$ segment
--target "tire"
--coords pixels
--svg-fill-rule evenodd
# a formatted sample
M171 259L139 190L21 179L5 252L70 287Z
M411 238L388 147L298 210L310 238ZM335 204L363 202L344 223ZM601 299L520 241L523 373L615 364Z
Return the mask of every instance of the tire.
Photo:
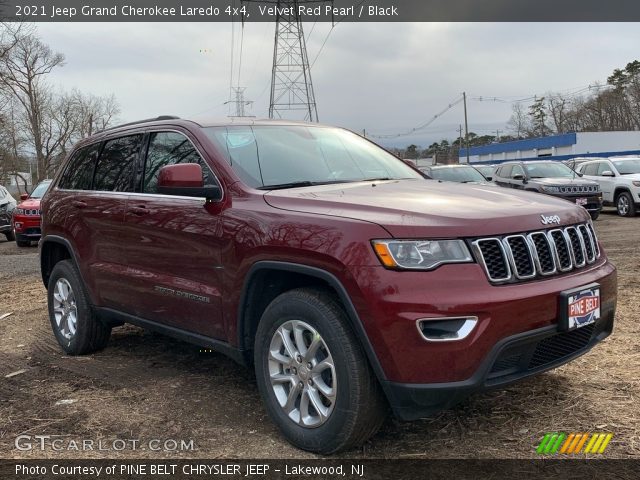
M623 217L631 217L635 216L636 212L636 207L632 195L626 191L622 191L616 198L616 207L618 214Z
M21 248L30 247L31 243L29 240L22 240L16 239L16 245Z
M8 241L10 242L15 240L15 235L13 231L9 231L11 232L7 232L4 234L7 240Z
M600 211L597 211L593 212L589 212L590 215L592 220L594 221L597 220L600 214Z
M330 454L362 444L377 432L387 415L386 401L359 342L349 327L346 314L334 296L326 292L310 288L300 288L283 293L268 306L261 319L256 333L254 355L257 384L268 414L289 442L300 449L323 454ZM316 370L302 369L310 364L306 358L300 364L287 355L281 333L289 329L290 346L294 354L311 345L311 339L316 338L311 329L320 336L320 346L310 358L311 365L325 365L325 369ZM297 392L293 410L287 414L283 405L295 387ZM301 330L304 346L299 347L299 343L290 335L294 330ZM271 376L280 372L280 378L289 377L290 382L280 381L272 385ZM279 360L290 360L288 372L283 361L275 360L270 355L270 351L277 351ZM323 418L315 408L311 394L323 410L327 418ZM305 394L308 403L306 420L302 413ZM333 401L319 392L323 390L333 395ZM327 368L331 363L334 368Z
M48 303L49 317L55 337L65 352L70 355L85 355L103 349L108 342L111 332L111 327L104 324L98 319L92 309L80 276L73 262L68 259L57 263L53 269L48 284Z

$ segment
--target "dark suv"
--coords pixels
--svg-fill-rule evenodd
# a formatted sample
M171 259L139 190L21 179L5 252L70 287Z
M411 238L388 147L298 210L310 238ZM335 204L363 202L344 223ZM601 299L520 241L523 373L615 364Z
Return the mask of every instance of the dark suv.
M577 173L562 163L553 161L529 161L525 162L508 162L497 167L492 180L501 187L513 188L542 193L562 198L585 208L593 220L597 219L602 209L602 193L597 182L582 178L582 174Z
M457 185L425 179L420 173L369 141L343 129L279 121L198 122L165 117L103 131L79 143L72 152L43 200L43 236L40 243L42 278L47 289L50 320L57 340L68 355L86 354L106 347L112 327L128 322L217 350L255 369L257 384L270 417L294 446L326 454L365 442L383 422L388 406L402 420L425 417L457 403L474 392L502 385L553 368L584 353L612 332L617 292L615 267L606 259L586 210L553 197L480 185Z

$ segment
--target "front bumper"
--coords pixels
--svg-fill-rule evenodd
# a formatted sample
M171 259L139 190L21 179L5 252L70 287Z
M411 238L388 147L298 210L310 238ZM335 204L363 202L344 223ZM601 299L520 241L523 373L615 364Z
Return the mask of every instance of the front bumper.
M17 239L21 241L36 241L40 239L41 235L41 216L37 216L15 215L13 219L13 224L16 236Z
M573 194L571 195L558 195L558 197L568 201L576 205L578 199L586 199L586 204L582 205L587 211L592 212L600 212L603 206L603 202L602 195Z
M610 306L607 310L603 310L600 320L594 324L569 332L558 332L557 327L551 326L542 328L508 337L496 344L472 377L464 381L428 384L409 384L386 382L384 388L393 411L396 416L402 420L408 421L429 416L455 405L475 393L503 386L533 375L558 367L584 354L612 332L615 312L615 308Z

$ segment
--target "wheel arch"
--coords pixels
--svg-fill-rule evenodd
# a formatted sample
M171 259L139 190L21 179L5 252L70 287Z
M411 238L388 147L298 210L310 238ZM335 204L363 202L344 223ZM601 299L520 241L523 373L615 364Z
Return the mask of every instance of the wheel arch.
M614 190L614 202L617 201L618 196L622 193L625 192L629 193L632 197L633 200L633 196L629 187L625 186L616 186Z
M56 264L64 260L72 260L78 268L79 266L77 255L70 242L62 237L49 235L42 238L40 242L40 263L42 280L45 288L47 288L51 273ZM81 279L82 274L80 273Z
M250 268L241 293L237 323L237 339L239 347L244 352L249 364L255 334L262 313L268 304L279 295L289 290L303 286L316 286L325 287L335 293L345 311L349 323L360 343L379 382L384 388L386 384L386 377L354 305L345 287L337 277L324 269L295 263L271 261L261 261L256 263ZM275 283L268 282L275 279Z

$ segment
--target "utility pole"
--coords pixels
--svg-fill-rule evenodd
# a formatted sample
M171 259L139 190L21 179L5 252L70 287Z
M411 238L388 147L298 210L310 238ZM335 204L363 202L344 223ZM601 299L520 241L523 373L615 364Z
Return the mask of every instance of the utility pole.
M459 124L459 149L462 149L463 142L462 131L462 124ZM456 163L460 163L460 155L458 155L458 162Z
M496 134L496 142L498 142L499 144L500 138L500 134L501 130L497 129L496 132L497 136Z
M468 124L467 109L466 92L463 92L464 113L465 129L465 133L466 155L466 163L469 164L469 139Z

